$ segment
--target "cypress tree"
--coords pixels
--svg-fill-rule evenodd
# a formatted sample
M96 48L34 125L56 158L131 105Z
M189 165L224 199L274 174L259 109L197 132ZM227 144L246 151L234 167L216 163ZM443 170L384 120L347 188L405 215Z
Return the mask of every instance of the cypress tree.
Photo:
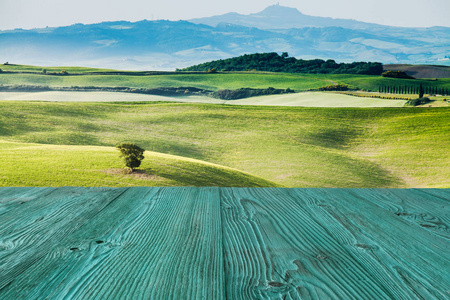
M420 84L419 89L419 98L423 98L424 92L424 90L422 84Z

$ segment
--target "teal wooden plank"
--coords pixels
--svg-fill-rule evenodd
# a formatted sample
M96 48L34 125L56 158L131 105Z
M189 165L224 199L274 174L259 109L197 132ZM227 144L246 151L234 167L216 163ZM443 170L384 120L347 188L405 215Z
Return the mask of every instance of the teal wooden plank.
M358 194L365 199L391 212L399 217L403 218L420 227L419 229L426 230L450 240L450 200L447 195L436 189L383 189L369 190L358 190Z
M85 188L68 187L64 188L0 188L0 299L290 299L448 299L450 281L448 225L450 190L423 189L407 190L383 189L315 189L235 188Z
M388 193L392 203L402 202L407 209L417 204L415 199L410 202L406 199L414 199L417 190L343 189L311 189L299 190L293 189L292 193L298 196L297 200L305 198L323 208L324 212L339 223L348 231L349 237L353 237L353 241L349 242L349 247L358 248L368 256L366 266L367 270L378 276L379 280L389 291L393 292L392 297L399 299L446 299L448 295L450 265L448 260L450 246L448 240L416 225L380 205L374 203L384 194ZM400 192L402 200L396 199L396 192ZM370 259L378 263L369 263Z
M7 277L9 281L0 291L0 298L23 299L47 298L52 299L68 298L75 299L223 299L223 268L221 230L220 203L218 188L198 188L131 188L125 190L100 210L90 216L88 220L69 234L59 235L59 241L45 250L45 254L30 262L22 273ZM60 211L61 219L67 219L67 223L79 223L72 218L73 210ZM85 202L80 206L85 206L96 194L95 189L86 193ZM57 224L46 224L49 226L64 227L59 219ZM22 260L16 251L15 259ZM117 189L109 189L105 192L117 191Z
M15 213L9 213L11 210L20 209L26 207L26 205L23 207L23 203L24 204L31 201L35 205L34 200L45 195L50 193L57 188L42 188L32 187L24 188L6 187L2 187L0 190L0 217L8 212L11 216Z
M417 227L407 223L392 213L388 214L386 210L361 197L354 199L352 190L322 189L222 189L222 199L227 297L231 299L415 299L445 299L449 280L443 276L447 271L444 243L438 244L439 250L431 251L434 256L425 258L428 264L427 268L421 268L421 252L424 241L394 244L390 242L403 238L401 233L391 239L386 237L401 223L413 233L417 231ZM366 228L383 231L382 236L370 235L366 234ZM437 274L435 269L444 266L443 270ZM442 240L433 235L431 241ZM437 285L433 280L441 280ZM397 251L397 246L403 249ZM383 238L388 240L385 244ZM429 250L425 255L431 254Z
M30 198L19 207L2 216L0 220L2 225L0 229L1 244L3 249L0 253L0 267L2 275L0 279L0 291L5 292L9 289L15 290L15 283L19 283L20 276L25 273L31 276L26 282L33 282L41 277L31 271L35 265L39 269L44 268L45 262L42 261L57 249L57 255L62 251L69 251L69 246L66 250L63 243L72 234L81 228L94 216L127 189L100 189L78 188L59 188L53 190L49 193L36 195L35 199ZM18 284L18 289L22 293L26 293L23 285ZM17 199L23 199L23 194Z

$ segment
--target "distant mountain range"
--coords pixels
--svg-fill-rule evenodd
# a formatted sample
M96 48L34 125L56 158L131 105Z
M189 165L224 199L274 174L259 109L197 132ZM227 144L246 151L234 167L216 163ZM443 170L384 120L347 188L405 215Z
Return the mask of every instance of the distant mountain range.
M203 24L215 27L221 23L225 23L239 25L247 27L253 27L266 30L299 28L310 27L339 27L358 30L377 29L384 29L386 26L345 19L338 19L322 17L309 16L303 14L295 8L291 8L278 5L272 5L258 13L248 15L244 15L236 13L229 13L222 15L210 17L194 19L188 21L198 24Z
M288 52L290 56L306 59L318 58L325 59L333 59L339 62L368 61L397 64L431 64L450 65L450 27L414 28L392 27L349 20L308 16L303 14L296 9L275 5L255 14L245 15L234 13L186 21L168 21L164 20L131 22L123 21L92 24L75 24L70 26L27 30L18 29L0 32L0 62L46 65L79 65L122 69L171 70L212 60L232 57L248 53L265 52Z

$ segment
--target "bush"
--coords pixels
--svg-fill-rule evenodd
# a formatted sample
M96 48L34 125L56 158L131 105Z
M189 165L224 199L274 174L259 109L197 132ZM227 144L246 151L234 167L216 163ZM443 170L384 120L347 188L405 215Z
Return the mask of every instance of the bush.
M422 98L412 99L406 102L408 103L405 104L412 106L416 106L425 104L431 102L431 100L429 98L425 97Z
M346 85L336 84L338 85L331 85L319 88L318 90L321 91L345 91L349 90L348 86Z
M68 75L68 72L64 70L62 70L61 73L61 75Z
M141 162L144 158L143 154L145 150L136 145L132 143L123 143L115 147L120 151L120 157L123 157L126 167L128 167L132 173L134 169L140 166Z
M404 71L386 71L381 74L383 77L396 78L411 79L415 79L414 77L410 76Z
M4 72L2 71L4 70L0 69L0 73Z
M291 89L276 89L272 87L269 87L265 89L242 88L235 90L231 90L227 89L221 90L211 93L213 97L225 100L234 100L253 97L257 96L268 95L280 94L289 93L295 92Z

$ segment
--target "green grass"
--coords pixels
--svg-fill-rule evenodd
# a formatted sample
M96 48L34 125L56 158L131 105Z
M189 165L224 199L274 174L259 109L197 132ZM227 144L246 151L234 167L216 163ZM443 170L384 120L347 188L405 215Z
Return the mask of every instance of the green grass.
M379 86L418 86L422 84L423 86L444 87L450 88L450 79L426 80L413 80L386 78L379 76L356 75L310 74L266 73L251 72L203 74L175 73L171 74L139 76L135 75L89 75L89 72L98 71L109 71L100 69L92 69L76 68L72 69L66 68L68 72L83 72L88 75L74 76L55 76L39 74L0 74L0 84L9 85L32 85L56 87L86 86L109 87L157 88L162 87L183 87L187 86L211 90L249 88L266 88L271 87L284 89L289 88L299 91L317 88L337 83L348 85L352 88L356 88L369 91L378 91ZM48 70L60 71L62 68L49 68Z
M281 186L272 182L229 168L188 158L146 151L144 160L138 170L129 175L124 168L124 164L118 156L118 151L111 147L87 146L49 145L0 141L0 186L153 186L236 186L271 187Z
M44 69L48 72L55 72L59 73L64 70L70 73L80 73L101 72L107 72L116 71L116 70L100 68L79 67L63 66L52 67L40 66L27 65L7 64L9 65L0 64L0 68L4 71L19 72L32 72L41 73Z
M450 89L450 78L430 79L404 79L388 78L380 76L373 76L351 75L337 75L329 77L334 79L337 83L346 84L367 91L378 92L378 88L381 86L412 86L417 88L421 85L429 87L445 88Z
M450 187L450 156L448 151L450 126L450 108L309 108L287 107L236 106L205 104L143 103L70 103L12 102L2 101L0 105L0 138L7 141L59 145L80 145L113 146L121 142L133 142L150 151L188 157L229 167L290 187ZM23 163L23 168L31 168Z
M310 88L316 88L331 84L325 79L321 79L314 76L290 74L279 74L231 73L229 74L183 74L161 75L138 76L126 75L93 75L71 76L58 76L27 74L0 74L0 84L11 85L15 84L34 85L43 85L53 87L87 86L106 87L123 87L146 88L171 87L194 87L211 90L226 89L236 89L244 87L257 88L265 88L270 87L287 89L304 90Z

